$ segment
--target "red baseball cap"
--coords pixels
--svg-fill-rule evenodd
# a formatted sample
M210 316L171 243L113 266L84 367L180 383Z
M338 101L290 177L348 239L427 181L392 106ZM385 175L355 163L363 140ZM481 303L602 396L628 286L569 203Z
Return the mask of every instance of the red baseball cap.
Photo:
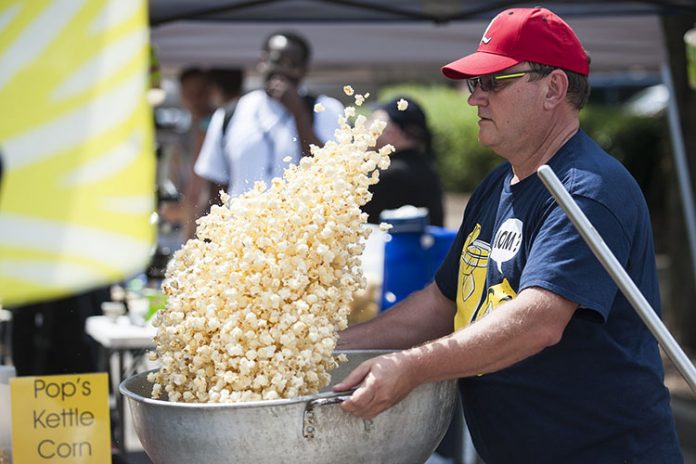
M585 76L589 75L589 65L586 53L575 33L566 22L548 9L538 7L509 9L500 13L490 22L483 35L476 52L452 62L441 68L446 77L454 79L464 79L499 72L510 67L526 61L547 65L578 73Z

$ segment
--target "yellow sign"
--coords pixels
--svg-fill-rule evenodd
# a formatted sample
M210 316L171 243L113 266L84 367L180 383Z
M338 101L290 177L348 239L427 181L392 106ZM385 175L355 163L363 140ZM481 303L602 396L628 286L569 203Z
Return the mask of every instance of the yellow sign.
M0 303L9 307L66 296L114 282L142 271L149 261L156 232L151 220L155 205L155 161L152 112L146 98L149 66L149 37L146 0L2 0L0 4L0 108L4 109L0 123L0 154L3 170L0 186Z
M102 464L111 462L109 405L108 388L108 375L104 373L32 377L20 377L10 379L13 446L13 461L17 464L31 463Z

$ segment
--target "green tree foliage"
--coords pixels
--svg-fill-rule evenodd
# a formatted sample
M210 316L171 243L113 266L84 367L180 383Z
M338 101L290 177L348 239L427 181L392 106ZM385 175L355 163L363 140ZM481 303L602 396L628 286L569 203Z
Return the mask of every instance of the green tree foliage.
M479 143L476 109L467 104L467 92L443 85L402 84L383 88L379 95L379 102L387 101L397 96L405 96L421 105L426 113L433 136L434 155L446 190L454 192L471 192L487 173L503 161L490 150ZM669 141L664 117L643 117L630 114L618 106L590 105L581 111L581 127L606 150L623 162L636 178L648 197L649 203L662 200L658 180L661 170L661 160L669 159Z
M425 112L433 135L433 147L438 169L441 175L445 190L456 192L471 192L485 175L502 161L489 149L478 143L478 129L476 109L467 104L467 93L445 86L430 86L405 84L386 88L379 94L379 102L387 101L397 96L405 96L419 104Z

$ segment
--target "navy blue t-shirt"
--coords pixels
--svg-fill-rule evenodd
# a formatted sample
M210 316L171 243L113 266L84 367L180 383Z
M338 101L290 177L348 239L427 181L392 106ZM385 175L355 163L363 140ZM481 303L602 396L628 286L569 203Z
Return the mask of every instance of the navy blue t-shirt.
M459 380L466 417L478 453L488 463L682 463L657 345L658 344L535 174L511 186L512 167L506 162L490 174L475 191L467 206L457 238L435 280L442 293L457 303L455 331L484 316L529 286L547 289L579 305L559 343L501 371ZM623 166L594 143L582 130L570 139L548 163L656 311L661 311L651 230L647 207L640 189Z

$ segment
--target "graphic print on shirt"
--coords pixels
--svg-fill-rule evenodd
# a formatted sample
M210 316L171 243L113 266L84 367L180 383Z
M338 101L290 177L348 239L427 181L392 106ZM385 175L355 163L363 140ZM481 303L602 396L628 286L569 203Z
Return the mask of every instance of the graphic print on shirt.
M478 223L467 237L462 251L459 269L457 300L457 311L454 322L456 331L486 316L495 308L502 303L513 299L517 294L504 276L500 283L493 285L487 290L485 300L481 302L483 294L486 288L486 279L489 260L493 260L496 264L497 271L502 274L502 264L514 258L521 248L523 223L515 218L509 218L500 227L496 233L493 242L493 248L490 244L478 239L482 227Z
M497 265L498 270L502 275L502 264L514 258L520 249L522 241L522 236L523 224L519 219L513 218L509 218L502 224L496 233L493 242L493 248L490 257Z
M507 279L504 277L502 282L493 286L488 289L486 299L479 307L474 314L472 318L472 322L480 319L486 316L502 303L509 301L516 297L516 293L512 288Z
M472 317L480 302L485 288L488 263L491 248L489 244L478 239L481 229L480 223L476 225L468 235L462 250L459 267L457 299L457 310L454 321L455 330L459 330L472 322Z

